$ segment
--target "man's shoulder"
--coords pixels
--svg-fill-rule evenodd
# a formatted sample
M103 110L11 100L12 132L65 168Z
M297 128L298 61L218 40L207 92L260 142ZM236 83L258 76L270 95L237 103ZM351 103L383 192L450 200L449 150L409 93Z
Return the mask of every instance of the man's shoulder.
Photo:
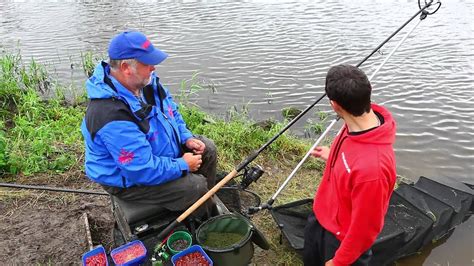
M104 99L91 99L88 105L85 116L85 121L87 129L93 138L97 132L110 122L117 121L129 121L134 123L138 123L137 122L130 110L126 104L120 100L113 98L108 98Z
M122 120L119 118L123 118L127 120L133 117L127 104L120 100L115 98L107 98L103 99L91 99L88 105L85 116L87 121L87 118L93 117L105 119L106 118L111 119L115 119Z

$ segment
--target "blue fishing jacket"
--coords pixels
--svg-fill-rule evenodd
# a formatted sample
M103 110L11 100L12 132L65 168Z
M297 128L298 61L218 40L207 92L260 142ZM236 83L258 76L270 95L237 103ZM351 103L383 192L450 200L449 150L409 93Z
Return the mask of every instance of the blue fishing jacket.
M176 179L186 174L189 170L187 163L182 158L182 146L192 135L178 111L177 105L173 100L168 90L162 87L157 76L153 72L151 83L143 89L144 102L140 102L134 95L109 74L111 69L107 63L101 62L95 69L93 74L86 83L87 94L90 100L81 128L85 143L85 165L86 175L92 180L100 184L117 187L148 186L162 184Z

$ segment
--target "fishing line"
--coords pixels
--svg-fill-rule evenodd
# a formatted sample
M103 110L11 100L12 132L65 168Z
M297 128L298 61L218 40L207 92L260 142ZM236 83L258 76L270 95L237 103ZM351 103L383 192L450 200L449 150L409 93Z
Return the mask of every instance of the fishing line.
M331 121L331 122L328 126L301 160L286 179L270 199L267 203L257 207L250 207L248 211L249 215L259 211L263 209L270 209L272 205L278 196L283 190L301 167L303 164L311 154L311 153L320 143L326 136L332 128L341 117L337 117ZM405 35L398 43L390 53L372 74L372 75L368 78L370 82L374 77L380 70L395 52L414 30L427 16L428 14L432 14L438 10L440 5L439 5L437 9L431 13L427 12L422 13L419 20ZM368 58L366 57L363 61L356 66L359 66ZM408 24L406 22L403 27Z
M325 92L322 96L317 99L314 103L309 106L297 116L290 122L278 133L258 150L253 152L213 187L193 204L177 218L173 221L162 231L158 234L157 238L162 239L174 228L179 224L209 199L222 187L229 181L235 177L237 173L246 167L250 163L266 148L275 140L281 135L292 125L298 120L325 97L326 93ZM431 6L434 0L432 0L423 7L423 8L417 11L415 15L410 18L403 26L399 28L381 44L376 48L361 62L356 66L358 67L377 51L382 46L396 34L406 25L419 14L422 13L422 17L425 18L428 12L424 10Z

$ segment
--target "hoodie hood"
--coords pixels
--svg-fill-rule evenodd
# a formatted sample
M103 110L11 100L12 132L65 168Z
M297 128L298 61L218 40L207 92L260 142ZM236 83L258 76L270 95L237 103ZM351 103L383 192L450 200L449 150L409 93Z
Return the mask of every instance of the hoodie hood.
M378 113L384 118L384 122L382 125L375 129L360 135L348 135L348 138L355 142L376 144L385 145L389 144L393 145L395 141L396 124L392 116L389 111L385 108L376 104L372 104L371 107L373 111ZM347 124L346 129L347 131Z

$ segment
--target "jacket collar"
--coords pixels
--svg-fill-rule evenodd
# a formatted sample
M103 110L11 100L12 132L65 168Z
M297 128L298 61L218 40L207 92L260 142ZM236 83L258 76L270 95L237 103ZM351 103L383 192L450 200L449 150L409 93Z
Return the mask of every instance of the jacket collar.
M396 123L391 114L387 109L381 106L376 104L372 104L371 107L374 111L382 115L384 119L384 123L380 126L370 131L360 135L349 135L348 137L352 140L359 142L377 144L383 145L388 144L394 144L395 140L396 127ZM347 133L347 125L345 125L345 129Z
M149 116L153 109L153 105L148 104L146 103L142 103L137 99L133 93L126 88L114 77L110 73L110 67L107 63L103 62L104 70L104 83L108 84L117 94L117 97L127 103L130 108L132 112L139 120L143 120ZM152 86L157 81L157 77L153 74L152 82L146 87Z

